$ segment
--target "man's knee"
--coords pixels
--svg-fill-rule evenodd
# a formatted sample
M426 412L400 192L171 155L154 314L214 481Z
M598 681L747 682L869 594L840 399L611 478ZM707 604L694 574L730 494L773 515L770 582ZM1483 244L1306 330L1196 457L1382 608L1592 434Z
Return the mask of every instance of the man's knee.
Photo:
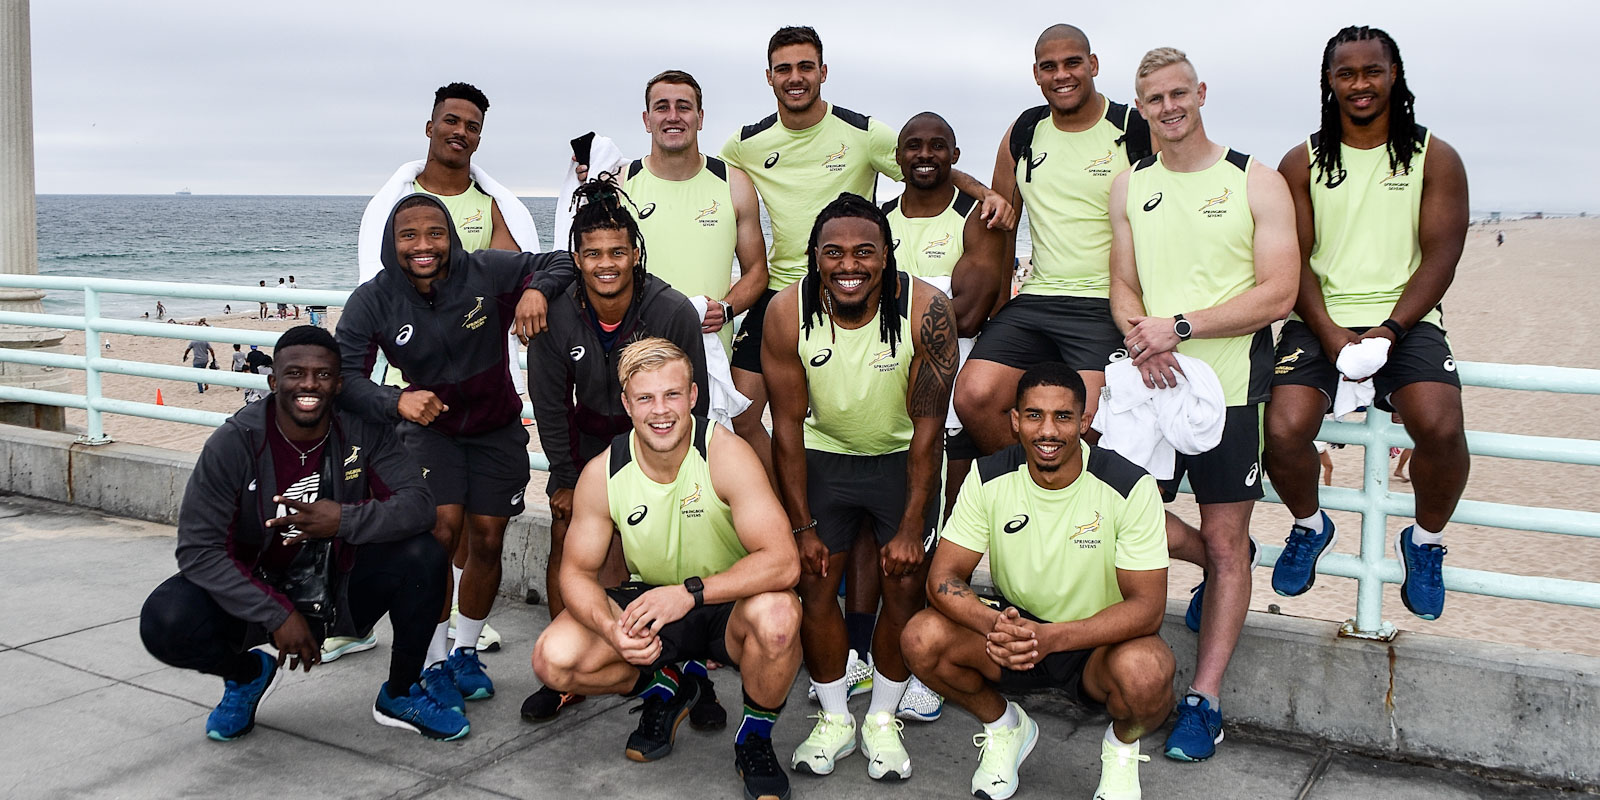
M442 575L449 560L449 556L436 538L430 535L420 534L399 542L392 555L405 565L406 571L417 574Z
M909 620L901 634L901 652L907 666L915 673L926 673L937 666L941 653L946 651L950 642L950 621L932 607L919 612Z
M1460 407L1443 406L1416 417L1406 416L1404 426L1419 450L1441 450L1465 447L1464 422Z
M498 563L502 554L504 533L509 522L507 518L489 517L473 517L467 527L470 538L469 560Z
M1170 648L1157 636L1147 636L1124 643L1109 650L1106 659L1107 675L1122 699L1137 711L1158 708L1165 709L1170 703L1176 668L1176 661Z
M160 584L148 597L140 612L140 637L148 652L158 660L170 666L192 669L193 665L187 656L205 643L195 640L197 632L210 629L204 614L204 591L179 574Z
M799 598L792 591L766 592L749 598L740 606L743 616L760 650L769 655L773 655L799 648L799 632L802 612Z
M572 629L575 624L553 624L537 639L532 656L532 666L535 673L544 685L557 691L569 691L583 651L584 643L580 632Z

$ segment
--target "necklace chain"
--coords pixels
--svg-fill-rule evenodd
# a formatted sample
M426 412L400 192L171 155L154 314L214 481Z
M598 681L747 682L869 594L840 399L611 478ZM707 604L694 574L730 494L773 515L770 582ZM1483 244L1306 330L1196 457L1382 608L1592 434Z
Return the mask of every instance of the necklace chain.
M331 434L331 426L330 424L323 437L314 445L303 451L294 442L283 429L280 422L275 419L274 423L280 434L290 446L299 456L300 465L304 466L309 455L323 445L327 440Z

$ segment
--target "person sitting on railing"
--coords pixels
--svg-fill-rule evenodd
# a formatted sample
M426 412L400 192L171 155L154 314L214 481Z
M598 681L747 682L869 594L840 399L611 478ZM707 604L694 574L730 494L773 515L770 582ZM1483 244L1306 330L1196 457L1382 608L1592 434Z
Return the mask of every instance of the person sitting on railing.
M1377 338L1392 341L1386 362L1372 377L1377 408L1397 412L1416 445L1413 470L1416 524L1401 531L1396 545L1404 577L1400 596L1408 609L1423 619L1437 619L1444 605L1442 532L1463 492L1471 465L1465 437L1459 375L1442 324L1442 298L1451 284L1464 244L1468 222L1467 178L1459 154L1415 121L1399 50L1387 33L1375 28L1348 27L1328 41L1322 66L1323 127L1284 156L1280 169L1289 181L1298 211L1302 280L1295 318L1285 324L1277 347L1274 385L1266 419L1266 464L1272 483L1295 519L1271 581L1279 595L1296 596L1312 588L1318 563L1337 538L1333 522L1319 507L1313 440L1342 380L1334 361L1346 346Z
M270 402L247 405L216 430L202 448L181 504L177 528L178 573L161 584L144 603L139 629L148 652L168 665L223 677L223 699L206 720L207 737L220 741L234 740L252 731L259 706L285 671L320 664L319 640L332 631L368 630L387 613L395 633L388 678L374 701L373 716L380 724L412 730L434 739L452 740L467 735L470 726L461 711L439 703L419 679L437 610L445 595L446 554L430 534L435 509L418 465L391 426L334 409L341 385L337 345L329 333L306 325L287 330L277 344L279 374L270 377ZM312 602L293 587L313 583L299 578L307 564L323 566L316 574L324 588ZM278 653L276 657L256 647L270 642Z

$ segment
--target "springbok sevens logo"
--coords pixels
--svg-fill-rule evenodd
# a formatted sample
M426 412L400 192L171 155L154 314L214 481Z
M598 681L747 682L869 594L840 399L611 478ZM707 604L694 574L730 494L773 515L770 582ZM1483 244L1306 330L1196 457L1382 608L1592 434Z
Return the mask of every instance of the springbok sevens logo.
M1113 161L1113 153L1108 149L1104 156L1093 160L1084 169L1085 171L1109 164Z
M484 297L482 296L475 296L476 303L474 307L465 314L464 321L469 321L482 310Z
M890 357L893 353L893 349L886 349L877 353L876 353L870 364L877 364Z
M848 146L842 143L840 149L836 152L827 156L823 163L824 166L830 164L843 158L848 150Z
M344 466L348 466L352 465L356 462L359 453L362 448L359 446L352 445L350 454L343 462Z
M1220 195L1209 199L1200 207L1199 211L1204 211L1218 205L1224 204L1230 198L1232 193L1230 188L1225 188L1224 192Z
M461 221L461 225L464 226L481 221L483 217L483 213L482 210L478 210L470 216Z
M948 233L939 239L928 242L925 246L922 251L925 254L937 248L941 248L947 246L953 237Z
M685 497L680 500L680 509L683 509L694 503L699 501L701 497L701 488L699 484L695 483L694 488L691 494Z
M701 210L698 214L695 219L697 221L703 220L709 216L716 214L720 207L719 203L714 199L712 204L709 208Z
M1071 538L1076 539L1082 536L1094 533L1098 531L1102 522L1102 515L1098 512L1096 512L1094 520L1088 523L1082 525L1076 526L1075 532Z

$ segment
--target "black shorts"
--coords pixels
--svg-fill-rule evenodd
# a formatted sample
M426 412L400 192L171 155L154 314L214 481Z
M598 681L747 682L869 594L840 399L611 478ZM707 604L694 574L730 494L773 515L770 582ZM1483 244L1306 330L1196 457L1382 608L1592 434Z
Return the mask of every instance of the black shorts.
M1104 371L1113 354L1124 347L1124 336L1114 323L1108 299L1065 296L1024 295L1011 299L984 326L968 359L996 362L1012 368L1025 369L1046 361L1062 361L1075 371Z
M1395 411L1389 401L1394 392L1413 383L1434 382L1460 387L1455 361L1444 331L1432 323L1422 322L1414 326L1401 341L1392 347L1386 364L1373 377L1374 403L1381 411ZM1272 386L1298 385L1314 387L1323 393L1331 409L1341 377L1334 363L1324 354L1320 341L1305 323L1291 319L1283 326L1277 346ZM1348 328L1356 334L1364 334L1371 327Z
M945 439L945 453L948 459L957 460L969 460L978 458L985 455L978 447L967 430L963 428L957 433L953 435L947 433Z
M1099 709L1103 704L1085 695L1082 686L1083 673L1094 649L1060 651L1046 655L1031 670L1019 671L1002 667L1000 679L996 685L1001 692L1027 693L1053 689L1063 691L1076 702L1092 709ZM984 603L1000 611L1015 607L1023 618L1043 624L1048 623L1002 597L981 597Z
M778 291L769 288L765 290L756 302L747 310L738 332L734 335L730 363L731 367L744 370L758 374L762 372L761 359L762 339L764 327L764 316L771 301Z
M661 654L649 667L656 668L689 660L710 659L726 664L736 664L728 652L726 645L726 629L735 603L728 602L691 609L684 617L661 628L658 634L662 645ZM625 608L644 593L656 587L646 583L629 581L618 587L606 589L607 595L621 607Z
M513 423L500 429L472 436L450 436L410 422L401 422L399 428L401 439L420 463L426 483L437 505L465 505L466 513L494 517L513 517L524 512L524 493L531 477L527 449L529 434L520 423Z
M877 545L881 547L896 535L906 508L908 451L877 456L856 456L806 449L807 497L811 513L818 522L816 532L831 555L849 550L860 530L864 519L871 518ZM930 557L937 544L939 524L943 509L942 490L933 493L924 512L923 534L925 557Z
M1202 504L1224 503L1259 500L1264 496L1261 478L1261 446L1262 404L1226 407L1223 435L1219 444L1207 452L1196 455L1177 454L1173 479L1158 482L1164 501L1171 502L1176 496L1180 481L1187 472L1196 503Z

